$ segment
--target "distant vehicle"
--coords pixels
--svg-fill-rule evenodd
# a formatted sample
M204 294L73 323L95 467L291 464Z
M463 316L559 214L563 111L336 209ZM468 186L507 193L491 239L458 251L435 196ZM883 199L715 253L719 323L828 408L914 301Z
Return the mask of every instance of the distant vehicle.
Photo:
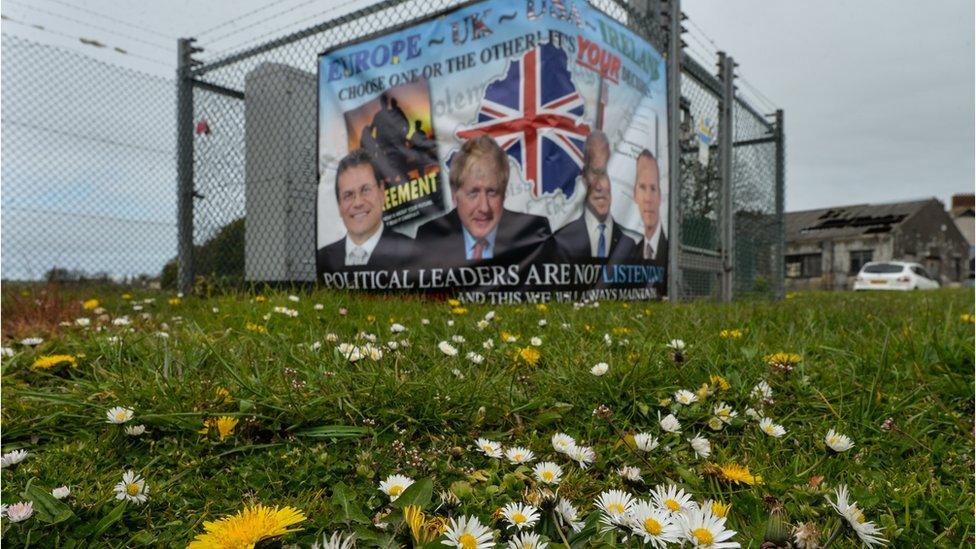
M853 290L903 290L935 289L941 286L919 263L890 261L888 262L869 262L864 265L855 279Z

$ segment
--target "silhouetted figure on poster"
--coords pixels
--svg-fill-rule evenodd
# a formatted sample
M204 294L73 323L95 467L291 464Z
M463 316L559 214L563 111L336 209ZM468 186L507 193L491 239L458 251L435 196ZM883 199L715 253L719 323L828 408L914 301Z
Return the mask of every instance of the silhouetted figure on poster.
M396 99L385 93L379 97L380 108L371 121L361 132L360 141L361 147L370 153L377 169L378 180L386 186L397 185L424 174L429 167L438 163L436 140L422 130L422 120L414 120L413 131L409 140L407 136L411 133L411 123Z

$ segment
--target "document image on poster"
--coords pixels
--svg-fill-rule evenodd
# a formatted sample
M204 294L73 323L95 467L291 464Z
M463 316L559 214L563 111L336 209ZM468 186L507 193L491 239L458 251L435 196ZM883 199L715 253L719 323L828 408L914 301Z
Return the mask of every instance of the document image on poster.
M666 285L668 256L667 105L664 59L653 47L617 21L583 1L548 2L487 0L458 7L417 23L324 52L319 59L317 277L325 285L338 288L449 293L465 301L494 303L592 299L652 299L661 296Z

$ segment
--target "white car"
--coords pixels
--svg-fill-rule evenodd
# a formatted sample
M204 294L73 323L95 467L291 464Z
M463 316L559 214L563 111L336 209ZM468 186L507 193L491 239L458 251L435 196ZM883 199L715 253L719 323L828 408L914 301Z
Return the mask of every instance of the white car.
M919 263L893 261L887 262L869 262L863 266L855 279L853 290L904 290L935 289L941 286Z

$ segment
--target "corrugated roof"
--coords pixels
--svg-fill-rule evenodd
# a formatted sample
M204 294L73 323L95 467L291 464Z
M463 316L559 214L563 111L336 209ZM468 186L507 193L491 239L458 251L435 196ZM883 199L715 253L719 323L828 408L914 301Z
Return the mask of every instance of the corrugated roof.
M835 239L874 234L881 234L889 232L913 214L937 199L931 198L925 200L879 204L863 204L785 213L786 233L786 241Z

